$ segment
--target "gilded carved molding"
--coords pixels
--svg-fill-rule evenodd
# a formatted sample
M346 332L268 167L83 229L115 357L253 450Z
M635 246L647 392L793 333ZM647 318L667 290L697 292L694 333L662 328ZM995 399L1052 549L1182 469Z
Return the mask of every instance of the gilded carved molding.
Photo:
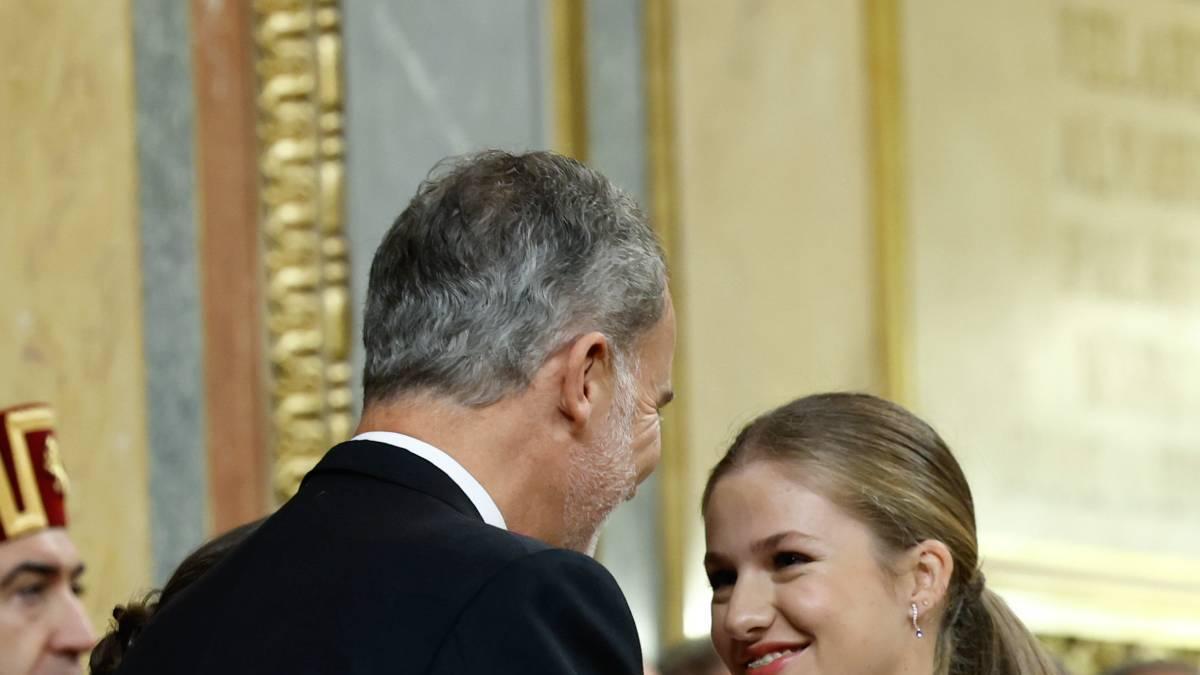
M258 110L261 228L265 269L267 350L270 366L270 419L274 493L280 502L294 493L301 479L331 445L349 436L352 426L348 252L343 219L344 156L341 18L338 0L258 0L254 3Z
M1200 667L1200 651L1188 650L1153 649L1141 645L1053 636L1040 636L1041 641L1072 675L1099 675L1117 666L1131 662L1163 659L1189 663Z

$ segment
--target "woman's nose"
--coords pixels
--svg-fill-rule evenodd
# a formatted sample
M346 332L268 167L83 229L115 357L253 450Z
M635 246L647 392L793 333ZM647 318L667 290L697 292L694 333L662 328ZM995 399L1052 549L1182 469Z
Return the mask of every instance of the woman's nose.
M740 641L753 641L771 625L775 615L770 583L766 580L759 580L752 578L742 578L736 583L729 601L725 619L725 628L730 636Z

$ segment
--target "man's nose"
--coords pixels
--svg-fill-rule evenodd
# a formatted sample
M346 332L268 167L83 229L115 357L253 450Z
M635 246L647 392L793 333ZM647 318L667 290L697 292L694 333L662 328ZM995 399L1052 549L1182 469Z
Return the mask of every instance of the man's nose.
M82 603L77 596L71 595L68 599L61 613L50 644L51 648L64 655L77 658L95 645L96 636Z

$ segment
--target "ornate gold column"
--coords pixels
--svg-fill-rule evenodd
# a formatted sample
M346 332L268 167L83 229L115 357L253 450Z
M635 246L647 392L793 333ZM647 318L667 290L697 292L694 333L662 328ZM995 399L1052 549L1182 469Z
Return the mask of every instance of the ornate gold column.
M264 249L272 457L275 495L281 501L293 494L305 474L331 445L347 437L352 430L348 259L343 220L344 158L341 17L337 0L258 0L255 4L257 59L262 222Z

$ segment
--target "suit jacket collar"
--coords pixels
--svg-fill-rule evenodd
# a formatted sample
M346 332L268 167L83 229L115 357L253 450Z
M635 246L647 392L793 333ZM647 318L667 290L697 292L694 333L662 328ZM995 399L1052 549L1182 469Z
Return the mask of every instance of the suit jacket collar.
M440 469L430 462L412 453L386 443L364 440L343 442L329 450L324 457L302 481L302 486L319 475L334 473L353 473L388 482L427 494L447 504L464 515L483 520L479 512L461 488Z

